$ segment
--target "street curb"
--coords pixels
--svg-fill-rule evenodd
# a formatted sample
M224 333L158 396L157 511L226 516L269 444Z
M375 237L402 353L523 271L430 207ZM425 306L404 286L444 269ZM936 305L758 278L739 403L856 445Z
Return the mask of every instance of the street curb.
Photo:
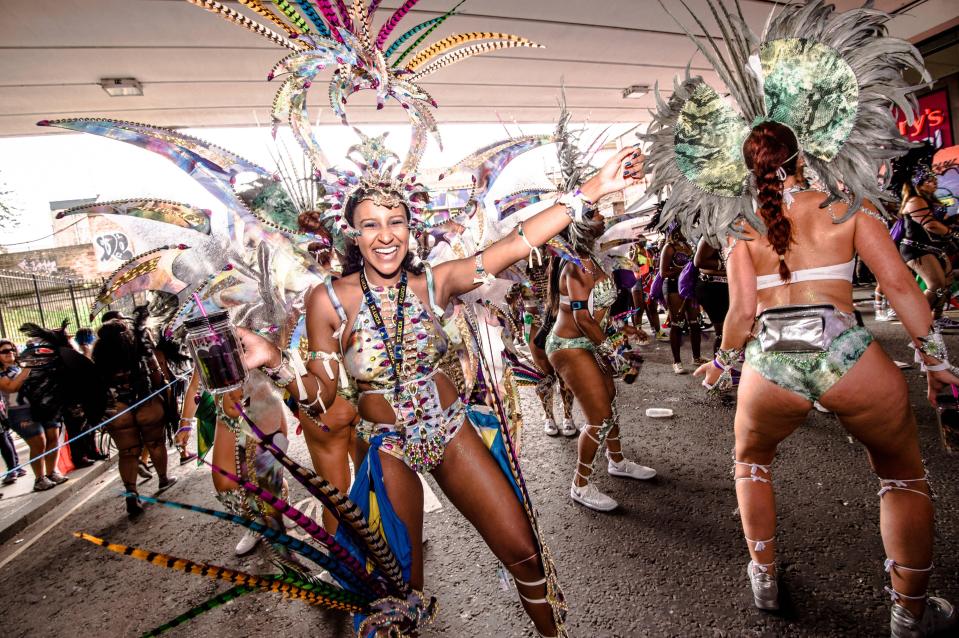
M0 545L4 544L13 538L27 527L40 519L59 505L73 497L92 482L116 466L119 457L115 455L107 460L99 462L81 476L73 477L56 491L52 497L25 512L18 518L13 519L0 528Z

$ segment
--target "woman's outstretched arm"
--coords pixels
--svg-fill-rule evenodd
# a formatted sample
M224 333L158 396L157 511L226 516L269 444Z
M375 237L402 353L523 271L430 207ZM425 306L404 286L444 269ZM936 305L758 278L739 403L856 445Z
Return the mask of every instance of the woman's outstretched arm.
M562 204L557 204L525 220L522 225L522 238L516 231L493 244L482 253L482 266L485 272L495 276L513 264L528 256L532 247L540 247L568 226L571 221L567 207ZM623 149L607 161L605 165L579 189L583 196L592 203L611 193L621 191L644 177L643 164L645 160L640 150L634 147ZM443 263L435 268L438 296L441 301L474 289L483 281L478 281L476 258L471 257Z

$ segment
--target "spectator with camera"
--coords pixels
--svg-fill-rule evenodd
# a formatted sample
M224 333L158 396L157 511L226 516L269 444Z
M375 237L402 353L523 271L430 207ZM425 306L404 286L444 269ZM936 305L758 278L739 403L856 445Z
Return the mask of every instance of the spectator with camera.
M56 468L57 456L53 451L57 446L60 433L60 423L54 419L48 420L35 418L28 398L38 385L28 383L32 373L31 364L20 365L15 344L8 340L0 340L0 391L3 395L4 402L8 407L7 413L10 428L28 444L31 459L30 463L35 476L34 491L45 491L65 482L67 478L59 474ZM38 348L31 348L31 354L36 353ZM35 362L32 358L29 363Z

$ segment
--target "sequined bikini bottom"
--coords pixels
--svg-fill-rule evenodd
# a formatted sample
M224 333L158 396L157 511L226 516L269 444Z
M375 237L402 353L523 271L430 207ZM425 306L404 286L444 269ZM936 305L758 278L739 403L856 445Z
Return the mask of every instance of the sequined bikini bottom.
M551 332L547 338L545 349L548 356L557 351L565 349L582 349L591 352L595 352L595 346L589 338L584 336L572 338L566 338L560 337Z
M763 352L758 339L751 340L746 347L745 361L764 378L813 402L817 401L854 366L874 339L866 328L855 326L844 331L831 342L824 352Z
M436 469L442 462L446 446L453 438L465 421L465 405L459 397L446 408L441 407L438 388L430 376L405 385L397 401L391 401L396 417L396 423L374 423L363 420L357 430L358 436L367 441L378 435L383 435L383 441L380 447L382 451L406 463L415 472L427 472ZM394 398L391 391L364 392L360 394L378 394L389 400Z

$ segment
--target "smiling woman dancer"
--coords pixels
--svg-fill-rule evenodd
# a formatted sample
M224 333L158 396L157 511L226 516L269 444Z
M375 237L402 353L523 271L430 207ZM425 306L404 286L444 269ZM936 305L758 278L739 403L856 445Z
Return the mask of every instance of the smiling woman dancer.
M408 534L410 553L408 576L411 587L422 589L422 486L415 472L429 471L452 502L475 527L515 579L523 605L541 635L554 637L564 631L547 586L549 571L531 523L512 486L467 418L467 408L451 380L437 368L449 346L442 322L453 297L468 292L521 259L582 216L583 210L605 195L621 190L643 176L641 155L633 148L618 153L582 188L561 198L558 204L525 221L518 230L473 257L444 263L433 268L417 264L409 249L411 214L408 190L381 175L363 180L349 196L343 212L353 238L349 260L355 271L316 290L307 304L307 323L311 352L308 375L299 380L306 385L307 397L302 401L310 410L333 404L341 364L361 389L358 407L361 418L374 424L370 455L377 453L391 506ZM246 331L242 335L250 367L264 366L293 392L299 391L281 351Z

